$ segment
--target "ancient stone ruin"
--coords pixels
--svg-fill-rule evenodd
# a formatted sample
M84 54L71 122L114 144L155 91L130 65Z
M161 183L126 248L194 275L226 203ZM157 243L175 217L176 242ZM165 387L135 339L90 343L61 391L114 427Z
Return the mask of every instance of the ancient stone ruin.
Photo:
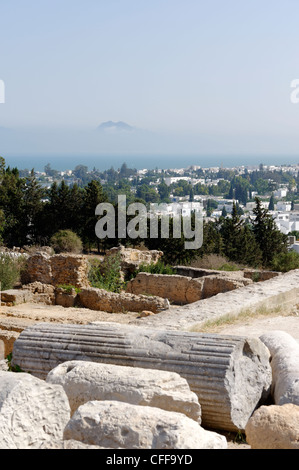
M202 421L205 426L211 428L237 431L244 428L251 414L260 401L265 401L270 392L271 378L271 370L268 350L259 340L198 334L183 332L169 332L161 330L153 330L123 325L120 332L119 325L104 323L83 326L75 325L54 325L42 323L24 330L14 344L14 363L19 365L21 369L37 377L44 379L51 370L62 362L66 361L81 360L126 366L130 366L176 372L186 379L192 391L197 395L202 411Z
M89 287L88 276L88 263L86 257L82 255L59 254L51 256L42 252L29 257L27 261L27 267L26 272L23 277L23 284L30 284L35 282L39 282L43 284L49 284L54 286L61 285L72 285L79 288L82 287Z
M115 247L111 249L106 252L106 259L111 257L119 259L121 275L124 280L128 279L135 271L140 265L156 264L163 255L163 251L153 250L139 250L131 248L126 248L121 245L119 247Z
M281 308L286 312L298 303L299 287L299 269L285 274L247 270L227 273L193 268L177 267L177 275L156 275L140 273L128 283L126 291L115 293L90 287L88 280L88 263L83 255L37 253L28 257L28 267L22 288L1 293L1 303L10 316L0 315L0 352L2 356L12 353L11 361L0 361L0 449L228 449L227 433L243 433L250 448L279 449L299 449L299 372L298 368L299 342L282 331L266 332L259 337L235 336L199 332L205 321L241 315L244 309L257 312L261 309ZM160 258L160 252L136 252L119 247L110 251L109 256L122 256L121 268L124 278L143 263L150 263ZM97 320L97 312L116 313L119 318L133 311L137 312L133 319L125 323ZM24 304L41 306L35 317L29 318L18 308ZM59 309L45 323L42 306ZM66 313L73 310L79 313L71 317Z
M250 284L254 281L241 276L237 277L233 277L226 273L222 273L217 275L210 275L195 279L191 277L177 275L153 274L139 272L135 278L128 282L126 292L134 294L145 294L156 295L167 299L175 304L183 305L188 304L207 298L211 297L220 293L236 289Z

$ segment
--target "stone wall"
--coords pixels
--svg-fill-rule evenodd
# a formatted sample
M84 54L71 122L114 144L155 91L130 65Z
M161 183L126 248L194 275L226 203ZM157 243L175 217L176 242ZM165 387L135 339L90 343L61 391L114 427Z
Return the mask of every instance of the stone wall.
M168 308L168 302L163 298L156 296L136 295L123 292L119 293L109 292L102 289L95 288L89 287L91 288L82 289L77 296L78 301L81 306L87 308L94 310L98 310L110 313L137 312L141 312L145 310L157 313Z
M223 293L183 306L173 307L170 312L161 312L158 316L154 315L143 319L143 325L147 327L153 327L163 329L196 331L200 331L201 326L208 320L213 321L222 318L237 317L247 311L252 313L259 312L259 310L270 310L281 309L282 314L291 310L294 306L298 304L299 294L299 269L282 274L264 282L253 282L246 286Z
M120 268L123 274L123 277L126 278L131 274L142 264L148 265L153 263L156 264L163 255L163 251L153 250L141 250L130 248L126 248L123 246L118 246L120 247L115 247L107 251L106 255L106 259L111 256L120 258Z
M262 282L273 278L282 274L280 272L270 271L255 270L247 269L236 271L222 271L184 266L175 266L176 274L193 278L198 278L215 275L220 276L226 276L233 277L250 279L256 282Z
M253 281L249 279L245 279L241 277L237 278L230 277L225 273L227 275L217 276L213 275L194 279L190 277L177 275L170 275L143 273L138 273L138 275L127 284L127 292L135 294L142 294L157 295L161 297L166 298L173 303L182 305L192 303L202 299L208 298L217 294L229 291L252 283Z
M86 258L82 255L60 254L50 256L44 253L38 253L28 258L26 271L23 276L23 284L28 284L38 282L45 284L50 284L54 286L60 285L72 285L76 287L89 287L88 276L88 263Z

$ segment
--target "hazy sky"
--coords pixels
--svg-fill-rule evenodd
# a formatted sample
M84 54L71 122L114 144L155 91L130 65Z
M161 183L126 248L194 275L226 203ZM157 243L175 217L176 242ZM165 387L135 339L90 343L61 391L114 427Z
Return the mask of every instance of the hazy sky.
M124 121L131 125L163 136L163 148L173 152L175 139L188 143L190 152L239 150L243 152L274 152L284 154L299 153L299 106L290 102L291 81L299 77L299 0L45 0L44 0L0 0L0 79L6 83L6 104L0 104L0 126L21 129L58 129L65 138L75 129L94 129L103 121ZM37 143L31 138L22 148L24 153L37 150ZM6 152L13 151L4 139L2 143ZM69 145L61 139L61 151ZM159 143L154 150L159 152Z

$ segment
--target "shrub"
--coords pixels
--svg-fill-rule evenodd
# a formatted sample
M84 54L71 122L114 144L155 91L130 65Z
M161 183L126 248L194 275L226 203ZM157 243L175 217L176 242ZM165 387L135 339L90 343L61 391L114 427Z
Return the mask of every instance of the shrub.
M89 265L90 265L88 277L91 286L94 287L117 293L121 291L125 284L122 279L121 274L120 256L108 256L103 262L95 258L89 261Z
M176 274L176 272L174 268L170 265L163 263L160 259L157 263L145 264L141 264L136 271L136 275L140 272L145 272L153 274L166 274L171 275Z
M236 271L240 270L240 267L237 265L233 263L224 263L223 265L219 267L219 270L222 271Z
M62 284L64 285L58 285L57 288L59 288L63 289L65 293L70 294L74 289L76 293L82 292L81 291L81 289L72 285L68 285Z
M67 252L72 253L81 253L83 248L82 242L78 235L70 230L60 230L51 237L50 243L56 254L57 253Z
M25 258L21 256L14 258L8 254L2 253L0 255L0 275L1 289L2 291L12 289L16 283L20 280L21 273L24 267L25 262Z
M299 253L298 253L294 251L290 251L286 253L281 253L275 256L274 257L271 264L271 269L275 270L273 271L286 272L295 269L299 269Z

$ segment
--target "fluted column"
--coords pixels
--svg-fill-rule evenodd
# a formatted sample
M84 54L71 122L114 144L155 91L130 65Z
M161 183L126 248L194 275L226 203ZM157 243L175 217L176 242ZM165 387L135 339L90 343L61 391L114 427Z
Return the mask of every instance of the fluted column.
M268 349L259 339L177 331L164 331L133 326L99 322L95 324L83 325L39 323L24 330L14 344L13 355L13 364L19 365L21 369L41 378L46 378L48 372L61 363L70 360L85 360L103 363L171 371L178 373L187 380L191 390L197 394L202 410L202 420L203 426L216 429L231 430L243 430L249 418L259 402L263 403L270 392L271 380L271 371Z

